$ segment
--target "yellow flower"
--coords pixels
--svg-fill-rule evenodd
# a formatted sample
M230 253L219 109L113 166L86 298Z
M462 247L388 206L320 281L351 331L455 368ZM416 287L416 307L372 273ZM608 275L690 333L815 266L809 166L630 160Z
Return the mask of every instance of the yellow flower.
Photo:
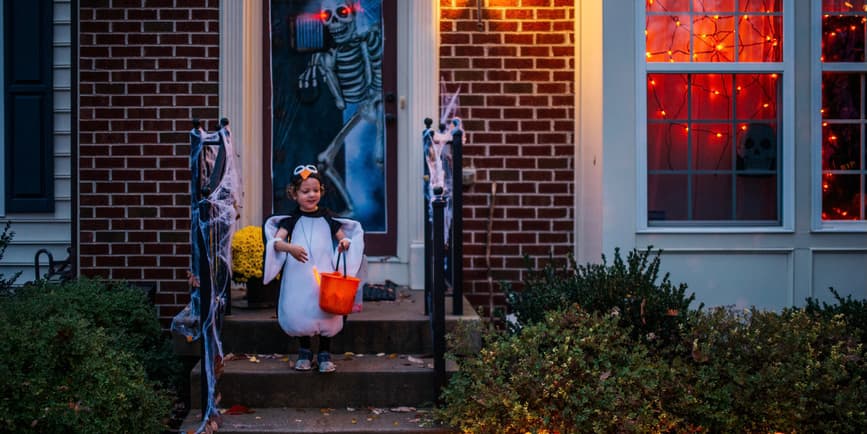
M263 274L263 264L264 246L262 232L262 228L257 226L247 226L234 233L231 245L233 281L243 283L253 277L261 278Z

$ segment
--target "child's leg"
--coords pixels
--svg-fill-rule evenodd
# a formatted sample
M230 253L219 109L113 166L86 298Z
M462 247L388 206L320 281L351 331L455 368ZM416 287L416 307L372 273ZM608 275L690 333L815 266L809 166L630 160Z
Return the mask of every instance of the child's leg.
M321 336L319 338L319 352L320 354L324 352L326 353L330 353L331 337Z
M320 336L319 345L319 351L317 356L317 360L319 367L320 372L332 372L336 370L336 366L331 360L330 350L331 342L331 338L324 336Z
M295 369L301 371L307 371L312 369L312 361L311 340L310 336L301 336L299 339L299 343L298 358L295 364Z

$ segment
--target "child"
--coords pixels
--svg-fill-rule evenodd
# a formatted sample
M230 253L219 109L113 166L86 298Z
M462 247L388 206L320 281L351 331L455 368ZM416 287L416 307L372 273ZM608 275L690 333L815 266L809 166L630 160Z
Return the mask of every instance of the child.
M297 166L290 180L289 193L297 203L297 208L288 215L271 216L265 223L264 231L266 240L263 282L268 283L282 271L281 286L278 305L278 321L282 329L290 336L300 337L298 358L295 364L295 370L303 371L312 370L311 336L320 335L317 361L320 372L333 372L336 368L330 357L330 339L343 328L343 315L335 315L322 311L319 307L319 273L334 271L338 252L342 252L349 275L356 275L360 266L364 250L363 230L357 221L335 217L331 211L318 205L324 190L317 168L312 165Z

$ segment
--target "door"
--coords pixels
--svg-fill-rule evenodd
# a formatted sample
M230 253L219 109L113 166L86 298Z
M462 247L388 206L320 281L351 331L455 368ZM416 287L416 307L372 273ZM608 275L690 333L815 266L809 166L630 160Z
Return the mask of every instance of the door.
M270 27L265 29L265 73L264 167L270 167L270 181L265 183L264 214L284 214L296 206L287 192L289 178L297 165L316 164L326 188L321 204L340 215L360 221L366 232L366 254L373 256L396 255L396 178L397 174L396 67L396 0L270 0Z

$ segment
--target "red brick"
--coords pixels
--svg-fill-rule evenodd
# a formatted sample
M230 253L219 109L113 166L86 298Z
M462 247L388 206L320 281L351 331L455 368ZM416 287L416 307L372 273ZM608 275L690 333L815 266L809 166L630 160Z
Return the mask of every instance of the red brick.
M541 57L548 57L550 54L550 48L542 46L521 46L520 49L520 56Z
M516 47L502 45L504 46L495 46L487 47L487 56L493 56L512 57L516 56L518 51Z
M547 21L525 21L521 23L521 31L528 32L546 32L551 31L552 26L551 22Z
M540 9L536 11L536 17L541 20L563 20L567 19L567 10L558 8L552 9Z
M515 32L519 30L519 23L515 21L492 21L486 23L489 31L504 32Z
M541 58L536 60L536 64L537 68L542 69L564 69L567 65L564 59L560 58Z
M440 44L461 45L468 44L470 41L470 35L463 33L446 33L440 35ZM450 60L448 59L441 59L441 68L442 66L442 60Z

